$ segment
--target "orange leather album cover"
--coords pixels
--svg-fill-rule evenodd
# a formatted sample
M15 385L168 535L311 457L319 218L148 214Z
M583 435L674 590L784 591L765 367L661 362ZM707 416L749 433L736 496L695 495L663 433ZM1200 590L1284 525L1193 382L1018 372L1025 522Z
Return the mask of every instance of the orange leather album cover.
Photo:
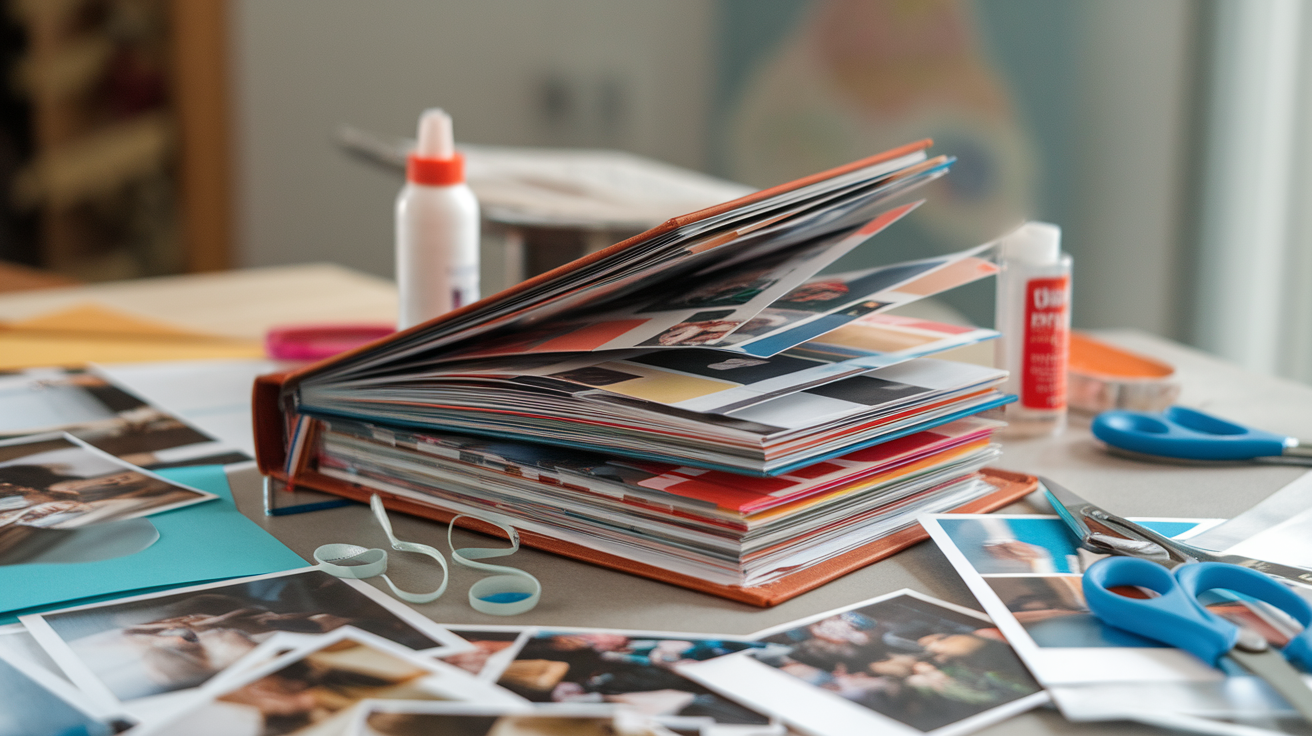
M762 586L744 587L721 585L527 531L521 531L521 543L526 546L756 606L769 607L783 602L927 539L929 535L917 525L879 539L844 554ZM285 416L276 408L282 376L271 375L258 378L255 389L255 418L257 458L262 472L285 482L290 480L286 471ZM317 472L311 463L304 463L295 476L295 486L317 490L367 503L371 495L378 494L388 509L449 523L454 514L439 507L334 478ZM1037 477L990 468L982 470L983 477L998 489L986 496L953 509L952 513L985 513L999 509L1017 501L1037 489ZM483 533L505 538L497 527L463 516L456 525Z

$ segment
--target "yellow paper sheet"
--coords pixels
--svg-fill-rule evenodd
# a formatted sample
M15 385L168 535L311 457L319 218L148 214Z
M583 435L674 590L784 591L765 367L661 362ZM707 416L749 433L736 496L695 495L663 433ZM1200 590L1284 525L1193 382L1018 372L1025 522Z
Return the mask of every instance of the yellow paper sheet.
M263 357L262 343L196 332L118 311L98 304L85 304L24 320L0 324L0 371L47 366L79 366L89 363L113 363L200 359Z

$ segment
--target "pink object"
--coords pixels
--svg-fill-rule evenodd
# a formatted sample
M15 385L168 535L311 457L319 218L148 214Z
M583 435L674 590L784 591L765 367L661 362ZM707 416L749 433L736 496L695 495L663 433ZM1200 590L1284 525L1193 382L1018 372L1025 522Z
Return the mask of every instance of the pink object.
M330 324L280 327L272 328L267 332L265 340L266 355L275 360L310 361L325 359L382 338L395 332L394 325L370 324Z

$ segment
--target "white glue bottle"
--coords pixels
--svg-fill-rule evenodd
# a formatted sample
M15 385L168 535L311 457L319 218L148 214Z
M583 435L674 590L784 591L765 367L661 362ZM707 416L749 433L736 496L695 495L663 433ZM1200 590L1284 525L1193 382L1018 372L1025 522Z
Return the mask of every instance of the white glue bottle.
M1009 425L1004 436L1023 437L1056 434L1065 427L1067 407L1067 369L1069 357L1071 257L1060 252L1061 229L1056 225L1039 222L1028 222L1002 240L998 249L1002 268L997 280L996 326L1001 335L995 346L996 365L1011 372L1002 390L1018 395L1018 400L1006 406L1005 414Z
M451 117L441 109L428 109L419 120L417 149L407 157L407 182L396 202L396 270L400 301L398 328L404 329L478 300L479 296L479 208L474 194L464 182L464 159L454 148Z

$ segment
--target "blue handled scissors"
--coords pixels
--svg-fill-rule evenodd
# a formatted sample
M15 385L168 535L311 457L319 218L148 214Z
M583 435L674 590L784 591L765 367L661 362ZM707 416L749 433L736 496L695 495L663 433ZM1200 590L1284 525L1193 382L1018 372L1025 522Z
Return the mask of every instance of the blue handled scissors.
M1312 607L1294 592L1263 574L1235 565L1210 562L1184 564L1171 571L1156 563L1133 557L1108 557L1094 563L1084 572L1082 586L1089 610L1106 624L1185 650L1217 668L1226 656L1267 682L1307 720L1312 723L1312 693L1290 661L1309 669L1312 663ZM1267 603L1287 613L1306 628L1277 653L1260 634L1233 624L1206 609L1196 600L1199 594L1216 589L1230 590ZM1127 597L1109 590L1118 586L1138 586L1158 593L1157 597L1143 599Z
M1196 562L1212 562L1236 565L1312 587L1312 570L1235 554L1224 554L1201 548L1168 537L1102 509L1048 478L1039 476L1040 483L1051 505L1078 540L1080 547L1097 554L1113 554L1145 559L1169 568Z
M1246 461L1281 464L1312 465L1312 444L1290 437L1247 427L1186 407L1174 406L1161 413L1125 411L1107 411L1095 417L1091 426L1094 436L1106 443L1112 451L1133 457L1156 460L1197 461Z

